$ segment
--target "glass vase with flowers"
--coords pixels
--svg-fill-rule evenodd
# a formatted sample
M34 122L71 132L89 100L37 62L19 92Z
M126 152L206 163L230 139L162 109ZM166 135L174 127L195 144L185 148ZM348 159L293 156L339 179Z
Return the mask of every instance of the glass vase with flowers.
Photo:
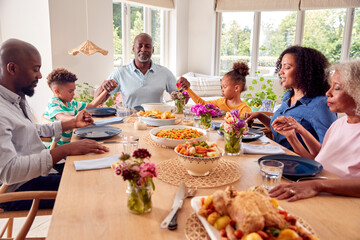
M229 112L227 112L223 122L221 123L220 127L220 131L224 132L225 149L225 153L228 155L239 155L241 150L241 141L244 134L246 134L248 129L245 120L241 117L239 115L239 111L238 109L234 109Z
M190 96L187 92L180 89L180 90L172 92L171 95L171 99L175 101L176 111L176 113L180 114L183 113L183 109L186 104L190 98Z
M133 152L132 156L123 153L120 157L118 161L112 164L112 168L117 176L122 176L124 181L127 181L128 185L127 190L128 199L127 203L128 209L131 213L138 214L149 213L152 209L152 205L151 198L152 190L155 190L155 186L153 182L153 178L157 176L157 169L154 163L144 161L150 159L151 155L146 149L139 149Z
M198 104L197 104L191 107L191 112L195 113L196 115L200 117L200 127L204 129L208 129L211 127L211 123L212 117L216 117L221 115L221 110L217 107L214 106L213 103L209 103L211 104L204 104L206 105Z

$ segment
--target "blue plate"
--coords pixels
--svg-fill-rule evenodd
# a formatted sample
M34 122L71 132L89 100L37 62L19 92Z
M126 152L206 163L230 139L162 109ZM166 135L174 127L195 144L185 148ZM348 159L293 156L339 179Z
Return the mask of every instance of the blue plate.
M116 109L114 108L102 108L98 107L100 108L89 108L85 110L93 115L92 116L100 117L104 116L108 116L115 115L116 113Z
M74 131L74 134L79 137L83 138L94 139L94 140L105 139L112 137L121 133L122 130L119 128L111 126L90 126L92 127L88 127L80 128Z
M244 142L248 142L253 141L263 136L264 136L264 132L261 131L256 129L251 128L247 131L249 132L245 135L243 137L242 141ZM224 133L221 131L219 130L217 131L219 135L224 136Z
M298 156L284 154L280 154L278 155L269 155L259 158L258 162L260 165L260 161L270 159L281 161L284 165L283 175L286 177L289 177L293 179L296 178L311 176L315 176L316 175L322 171L323 167L320 163L310 159Z

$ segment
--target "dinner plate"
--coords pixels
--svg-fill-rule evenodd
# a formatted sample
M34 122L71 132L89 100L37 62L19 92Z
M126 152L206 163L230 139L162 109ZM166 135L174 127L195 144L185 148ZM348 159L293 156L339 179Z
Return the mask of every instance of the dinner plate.
M85 110L93 115L92 116L100 117L104 116L108 116L115 115L116 113L116 109L114 108L89 108Z
M97 140L100 139L104 139L112 137L121 133L122 130L119 128L111 126L92 126L88 127L80 128L74 131L74 134L79 137L84 138L93 139Z
M295 178L311 176L315 176L316 175L322 171L323 167L320 163L310 159L298 156L283 154L280 154L276 155L269 155L259 158L258 162L260 165L260 161L263 160L271 159L280 161L285 164L284 165L283 174L285 177Z
M244 142L248 142L253 141L263 136L264 136L264 132L261 131L256 129L250 128L247 133L248 134L244 135L242 141ZM221 131L219 130L217 131L219 135L224 136L224 133Z

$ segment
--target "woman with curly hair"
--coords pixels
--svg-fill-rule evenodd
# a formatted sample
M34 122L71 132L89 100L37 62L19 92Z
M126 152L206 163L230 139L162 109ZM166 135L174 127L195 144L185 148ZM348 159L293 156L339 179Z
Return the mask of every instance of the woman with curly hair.
M344 195L360 197L360 96L360 60L356 60L350 62L338 64L330 69L335 70L331 80L331 89L326 93L329 109L333 112L346 114L346 116L340 118L331 125L326 134L322 145L305 129L291 117L280 117L273 122L274 129L287 137L289 141L297 153L305 157L314 158L323 165L326 170L342 178L341 179L308 181L296 183L280 185L271 190L271 197L277 197L281 199L289 198L289 201L293 201L314 196L320 192L325 192ZM309 149L305 149L295 136L295 133L299 133Z
M250 124L257 118L268 128L272 130L273 135L276 142L293 151L293 149L286 137L276 131L271 127L271 123L279 116L291 116L298 122L319 141L322 142L326 131L337 118L336 114L331 112L328 107L325 94L329 87L326 70L329 64L325 56L320 52L314 49L298 46L293 46L286 49L279 57L276 64L276 71L279 75L283 87L289 90L284 94L280 108L276 111L271 119L262 112L254 112L250 114L244 114L246 121ZM300 136L297 134L300 141L304 144Z
M240 96L241 92L246 90L246 77L249 73L249 68L246 62L235 62L233 65L233 69L225 74L221 80L222 92L223 97L215 100L210 101L206 101L201 98L195 93L190 89L190 84L185 77L181 77L178 81L183 89L187 91L194 102L202 104L213 103L217 107L224 111L229 112L234 109L239 109L239 114L251 112L251 108L247 104L241 100Z

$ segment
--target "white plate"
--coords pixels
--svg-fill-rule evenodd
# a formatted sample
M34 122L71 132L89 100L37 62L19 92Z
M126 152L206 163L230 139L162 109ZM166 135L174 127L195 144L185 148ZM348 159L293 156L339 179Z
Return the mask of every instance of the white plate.
M150 135L153 141L154 141L159 144L174 148L179 144L182 144L189 141L197 141L197 140L201 141L205 141L206 139L207 134L206 130L199 128L189 126L179 125L172 125L168 126L164 126L155 128L150 131ZM180 129L184 129L185 128L190 128L198 131L203 133L203 136L197 138L191 139L175 139L163 138L155 136L155 134L162 130Z
M158 119L154 118L146 117L139 116L139 120L144 122L149 125L154 126L160 126L175 125L175 122L176 118L168 119Z
M221 238L220 231L218 230L214 227L203 217L198 214L199 211L201 207L201 198L207 198L207 196L199 196L191 199L191 206L195 212L197 216L200 220L208 234L211 239L212 240L220 240Z
M201 207L201 198L207 198L207 196L199 196L191 199L191 206L195 212L197 216L200 220L208 234L211 239L212 240L220 240L221 238L220 231L218 230L214 227L203 217L198 214L199 211ZM298 220L296 224L302 228L307 232L311 234L309 230L304 227ZM279 207L278 206L279 209L284 210L283 208Z

